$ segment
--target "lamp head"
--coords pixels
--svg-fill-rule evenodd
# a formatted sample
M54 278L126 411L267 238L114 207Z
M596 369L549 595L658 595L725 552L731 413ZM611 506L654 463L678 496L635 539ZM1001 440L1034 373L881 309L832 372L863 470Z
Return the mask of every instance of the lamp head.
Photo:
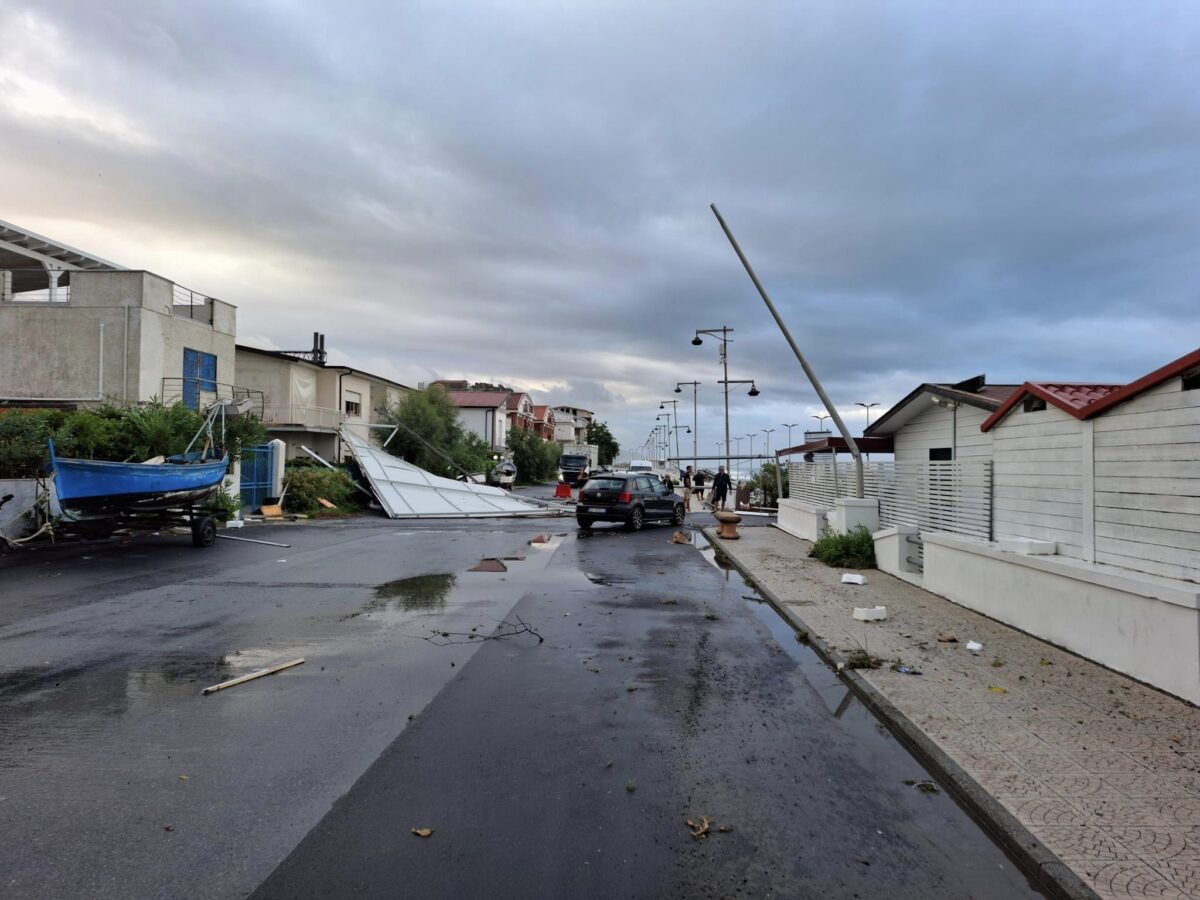
M663 403L660 403L659 410L664 409L665 407Z
M748 393L749 396L754 397L758 396L761 393L753 383Z
M700 346L703 342L698 333L693 339L691 343L696 346Z
M674 392L677 393L682 393L682 391L681 387L677 385Z

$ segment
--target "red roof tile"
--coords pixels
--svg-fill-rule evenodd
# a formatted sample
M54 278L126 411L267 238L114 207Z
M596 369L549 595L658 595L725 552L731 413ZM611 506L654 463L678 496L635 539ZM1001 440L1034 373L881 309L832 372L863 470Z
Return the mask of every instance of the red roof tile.
M1027 382L1011 394L1007 400L987 419L981 424L981 430L987 432L1006 416L1019 403L1027 396L1035 396L1079 419L1089 416L1091 406L1122 387L1118 384L1066 383L1037 383Z
M474 391L448 391L447 394L454 405L461 408L495 408L505 405L506 395L502 392Z
M1038 383L1038 386L1056 398L1061 406L1077 410L1082 410L1092 403L1119 389L1122 385L1104 384L1046 383Z

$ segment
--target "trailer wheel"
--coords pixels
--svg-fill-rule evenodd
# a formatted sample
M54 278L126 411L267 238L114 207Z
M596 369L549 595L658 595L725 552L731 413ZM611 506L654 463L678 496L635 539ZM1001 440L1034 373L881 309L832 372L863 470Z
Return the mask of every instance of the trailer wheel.
M217 534L216 520L210 516L205 516L192 523L192 543L195 548L206 548L212 546L215 542Z

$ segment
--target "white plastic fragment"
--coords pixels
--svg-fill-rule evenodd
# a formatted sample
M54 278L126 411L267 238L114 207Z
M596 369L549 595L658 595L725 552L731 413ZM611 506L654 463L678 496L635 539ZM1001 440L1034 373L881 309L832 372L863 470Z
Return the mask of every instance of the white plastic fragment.
M974 641L968 641L965 646L967 650L977 653L983 649L983 645L981 643Z
M860 574L843 574L841 578L841 583L846 584L865 585L866 581L864 576Z
M853 612L853 619L860 621L878 621L887 618L887 610L886 606L878 605L873 607L859 608L855 608Z

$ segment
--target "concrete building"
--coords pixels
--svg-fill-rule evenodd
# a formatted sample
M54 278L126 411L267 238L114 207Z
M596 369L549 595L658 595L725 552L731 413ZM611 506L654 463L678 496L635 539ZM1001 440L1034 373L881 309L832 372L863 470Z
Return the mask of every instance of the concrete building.
M413 389L393 381L349 366L327 365L323 335L314 335L314 348L302 351L272 351L241 345L236 348L238 379L245 387L260 392L263 399L263 422L271 436L285 442L288 458L306 457L302 447L307 447L330 461L344 458L338 431L345 426L367 440L374 430L367 426L380 422L382 413Z
M555 437L556 416L554 412L548 405L533 405L533 428L540 439L547 441L554 441Z
M507 393L491 391L447 390L451 400L458 409L460 420L463 426L477 435L488 444L491 449L498 452L505 449L507 441Z
M534 430L535 424L532 399L526 392L512 391L507 396L506 400L507 420L508 430L529 431Z
M594 413L589 410L571 406L562 405L553 407L555 418L554 440L560 443L586 443L588 425L594 420Z
M168 402L183 400L195 408L221 396L247 396L235 388L236 309L232 305L189 290L153 273L125 268L0 221L0 332L6 339L0 358L0 405L79 406L106 400L143 401L156 397Z

